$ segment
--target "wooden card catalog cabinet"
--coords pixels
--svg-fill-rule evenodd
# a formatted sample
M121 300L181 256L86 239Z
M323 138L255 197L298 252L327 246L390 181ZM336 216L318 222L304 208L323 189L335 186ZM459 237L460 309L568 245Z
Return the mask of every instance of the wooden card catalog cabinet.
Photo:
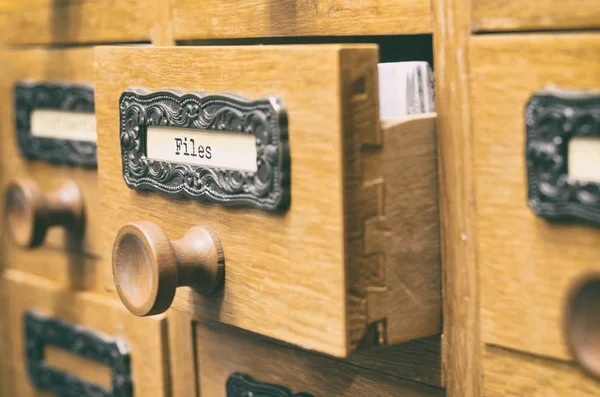
M377 47L369 45L325 46L296 46L151 48L97 47L95 59L100 185L103 196L102 254L108 287L116 289L125 305L137 315L157 314L171 307L211 320L220 321L309 349L344 357L363 347L397 343L440 332L440 277L434 124L435 114L380 122L377 99Z
M0 52L0 95L5 106L0 109L1 140L0 149L3 158L1 203L3 209L4 253L6 266L20 269L77 288L101 288L101 282L97 283L95 259L100 253L98 244L99 218L99 198L96 175L96 126L93 81L93 51L91 47L66 49L30 49L4 50Z
M421 34L432 33L432 7L430 2L423 0L407 0L349 1L317 0L309 2L297 0L278 2L267 0L250 0L241 7L237 4L215 0L205 0L200 3L194 0L172 0L171 7L173 37L178 40L215 39L280 37L376 35Z

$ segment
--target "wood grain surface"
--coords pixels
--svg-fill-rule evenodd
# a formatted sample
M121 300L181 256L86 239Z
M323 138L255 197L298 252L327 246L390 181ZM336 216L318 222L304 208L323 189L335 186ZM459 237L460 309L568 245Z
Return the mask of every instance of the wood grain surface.
M197 355L196 351L198 340L197 340L195 323L189 314L181 311L173 310L167 311L168 321L168 347L170 362L170 379L172 396L183 397L203 397L199 395L197 373Z
M383 287L386 246L376 245L374 255L364 251L364 220L384 216L384 173L371 181L363 178L363 155L376 156L364 161L382 160L382 170L386 166L377 106L377 47L369 45L319 46L291 46L132 48L105 47L96 49L96 91L102 199L104 253L109 253L118 230L125 223L136 220L150 220L161 226L172 240L179 239L192 226L201 222L214 229L222 244L226 261L226 279L223 294L215 297L202 297L187 288L179 288L173 306L197 316L221 321L307 348L338 356L346 356L359 347L384 344L439 332L439 294L435 269L440 265L437 253L436 210L430 208L419 218L411 214L406 223L414 226L412 233L428 236L424 245L410 243L389 253L398 262L387 264L392 269L421 272L423 276L403 274L404 287L397 287L398 298L423 287L423 294L411 302L414 319L420 312L434 324L404 322L404 328L394 325L400 315L391 320L393 335L387 332L381 308L376 319L368 318L369 287ZM153 90L176 88L186 91L233 92L252 98L274 95L280 98L288 111L292 165L292 205L285 214L277 215L250 209L233 209L180 199L174 200L157 193L140 193L127 188L123 182L119 137L114 127L119 123L118 99L122 91L133 86ZM425 164L423 181L405 184L417 201L436 190L431 151L420 152L425 141L415 140L417 152L424 156L414 158L416 168L421 161ZM431 121L420 121L426 139L432 139ZM112 284L111 265L105 260L108 284ZM400 213L392 212L394 222L400 222ZM401 304L390 307L402 313ZM424 203L435 202L429 197Z
M557 360L550 360L492 346L487 346L484 353L485 365L485 397L560 397L564 396L575 397L591 397L600 395L600 382L590 377L579 368L569 363Z
M438 0L433 2L434 20L434 66L436 98L439 183L439 197L442 251L443 327L443 368L446 392L449 397L483 397L483 383L479 313L480 308L477 254L477 233L475 222L474 188L475 178L471 129L469 85L469 45L471 25L470 3L459 0Z
M423 0L291 0L276 1L272 0L231 1L205 0L201 2L193 0L172 0L172 25L175 39L231 38L285 36L321 36L403 34L431 33L431 3Z
M535 91L551 85L567 89L600 89L600 35L591 33L574 34L545 34L477 37L472 40L470 53L471 71L472 103L481 104L472 111L477 178L476 185L479 239L479 256L482 299L482 329L484 342L518 350L563 359L569 358L562 331L562 314L567 294L572 282L590 271L597 271L600 266L600 229L575 223L563 224L552 223L537 217L527 205L527 185L525 167L525 127L524 114L525 104Z
M386 270L378 272L385 277L370 283L367 290L367 324L385 320L385 334L379 336L384 337L387 344L400 343L441 332L441 281L436 156L435 115L410 116L398 121L383 121L382 126L382 152L377 151L365 152L362 157L363 181L377 181L376 186L382 189L384 211L380 215L364 221L364 250L368 258L376 256ZM371 274L360 276L367 281ZM347 257L353 257L357 253L351 252Z
M58 227L50 229L42 246L34 251L25 251L16 247L2 227L5 256L12 259L5 264L28 272L29 265L39 275L61 282L67 282L65 277L72 273L79 275L72 285L82 284L93 285L93 280L82 280L80 276L87 277L86 273L89 269L79 269L73 264L87 261L86 257L93 257L99 254L99 196L96 170L67 166L59 166L40 161L28 161L19 154L16 142L13 99L13 85L19 81L45 81L75 83L93 83L93 53L91 48L80 48L76 49L50 49L0 50L0 97L7 106L0 107L0 152L3 158L1 204L7 184L13 179L19 177L29 177L37 181L43 192L51 192L69 180L74 181L81 190L84 200L86 224L83 239L70 239L64 228ZM51 258L56 258L57 263L50 266ZM65 258L60 258L59 251L64 251ZM89 273L91 278L96 271Z
M90 256L67 252L61 248L47 247L27 251L13 246L12 240L3 242L7 248L4 256L5 268L18 270L48 279L65 289L94 291L100 293L105 294L103 263L96 258ZM118 300L116 293L110 291L114 298Z
M362 351L342 361L356 365L366 369L375 371L393 376L428 384L435 386L442 387L442 383L441 338L439 334L431 337L422 338L414 341Z
M6 315L3 319L3 324L8 324L8 337L9 345L2 363L8 376L6 389L12 392L5 395L32 396L44 396L48 394L33 387L29 379L24 361L25 342L23 332L23 313L28 310L35 310L46 316L56 316L69 323L96 330L110 337L121 338L125 340L131 350L131 367L134 380L134 396L168 396L170 388L168 381L168 358L165 354L166 332L166 320L162 317L141 319L129 314L120 302L97 295L84 292L77 293L66 291L49 281L14 270L6 270L4 274L1 287L3 304ZM77 366L75 373L84 375L89 380L98 379L97 375L87 373L97 369L97 364L79 360L68 361L64 356L57 360L62 369L68 369Z
M473 31L525 31L571 29L590 29L600 27L600 3L596 0L578 0L574 1L552 0L531 0L527 1L513 0L473 0Z
M444 396L442 389L392 376L319 355L312 354L294 348L273 343L265 338L223 325L212 325L202 324L197 327L197 346L198 378L201 396L225 397L225 386L227 378L234 372L242 372L262 381L286 386L297 392L306 392L316 396L373 397L404 396L409 397Z
M0 43L12 45L47 44L68 44L153 41L156 45L168 44L168 24L165 20L165 11L168 11L168 1L164 0L79 0L75 1L37 0L30 1L16 0L0 1Z
M437 335L397 345L370 349L359 352L346 359L333 358L338 362L395 377L440 387L442 383L441 354L441 337ZM175 310L171 310L167 313L169 326L169 350L171 359L172 383L173 395L195 397L199 381L196 376L198 364L195 352L198 345L204 343L198 334L198 328L206 326L217 330L224 329L233 334L238 338L247 338L250 344L256 341L278 345L284 350L288 349L301 350L288 344L252 333L216 323L195 322L188 313ZM316 353L301 351L301 354L307 354L323 357L331 357Z

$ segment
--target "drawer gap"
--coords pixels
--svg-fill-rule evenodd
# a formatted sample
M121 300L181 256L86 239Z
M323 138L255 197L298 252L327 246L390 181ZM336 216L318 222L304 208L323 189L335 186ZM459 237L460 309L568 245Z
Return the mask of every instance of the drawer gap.
M183 40L177 41L177 45L186 46L224 46L269 45L334 44L377 44L380 49L380 62L426 61L433 66L433 44L432 35L428 34L421 34L419 35L392 35L370 36L316 36L294 37L274 37L252 38L222 39L211 39Z

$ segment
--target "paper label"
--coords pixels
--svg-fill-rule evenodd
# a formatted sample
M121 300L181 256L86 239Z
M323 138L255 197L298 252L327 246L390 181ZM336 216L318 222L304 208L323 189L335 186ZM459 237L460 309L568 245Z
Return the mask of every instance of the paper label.
M181 163L243 171L257 172L257 158L256 137L252 134L248 134L209 130L155 126L147 126L146 156L151 159L177 163Z
M68 111L45 109L34 109L31 114L31 135L35 137L60 139L92 142L96 142L97 138L96 133L96 121L94 113Z
M600 137L574 137L569 141L568 150L568 173L569 177L582 181L591 182L600 182Z

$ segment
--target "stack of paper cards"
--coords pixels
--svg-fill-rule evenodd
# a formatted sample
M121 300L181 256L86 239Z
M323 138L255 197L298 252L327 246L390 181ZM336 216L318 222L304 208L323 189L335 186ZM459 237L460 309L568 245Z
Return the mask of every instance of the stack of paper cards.
M380 118L385 119L403 117L408 115L435 112L434 80L432 70L427 62L399 62L395 63L382 63L378 65L379 85Z

